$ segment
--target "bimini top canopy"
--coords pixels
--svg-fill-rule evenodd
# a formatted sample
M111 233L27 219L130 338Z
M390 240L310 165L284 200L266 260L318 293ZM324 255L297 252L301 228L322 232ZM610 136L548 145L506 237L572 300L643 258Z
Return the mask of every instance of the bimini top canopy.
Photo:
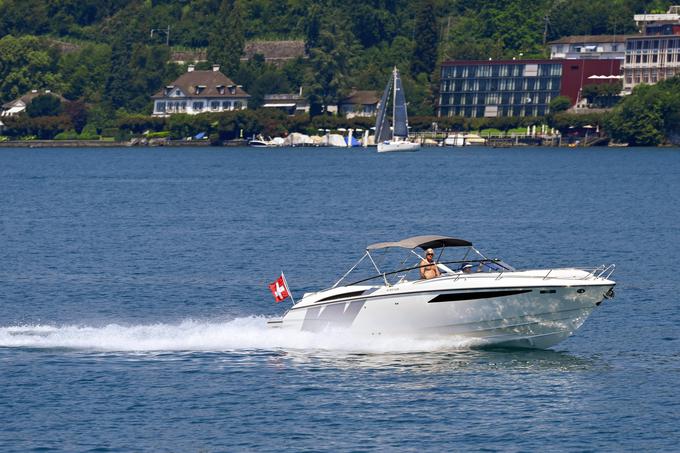
M451 247L472 246L472 243L464 240L445 236L426 235L424 236L418 236L405 239L395 242L385 242L373 244L366 247L367 250L374 250L392 247L396 247L408 249L414 249L418 247L422 249L433 248Z

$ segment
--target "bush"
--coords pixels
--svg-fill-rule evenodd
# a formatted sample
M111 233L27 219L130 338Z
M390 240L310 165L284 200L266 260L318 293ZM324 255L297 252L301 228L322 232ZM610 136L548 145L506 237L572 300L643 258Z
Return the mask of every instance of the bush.
M56 140L75 140L79 139L79 134L72 130L68 130L70 131L65 131L57 134L54 138Z
M550 101L549 106L549 111L553 114L559 113L568 110L571 106L571 98L564 96L557 96Z
M152 132L148 134L147 133L147 138L150 139L166 138L169 137L170 133L169 131L163 131L159 132Z
M9 117L3 120L6 124L5 134L14 138L21 137L34 137L45 140L53 139L58 134L68 130L72 130L73 126L69 119L66 115L54 116L47 116L32 118L22 115L13 117Z
M47 116L56 116L60 115L62 111L62 107L60 99L54 95L50 94L44 94L36 97L27 105L26 110L27 115L32 118Z

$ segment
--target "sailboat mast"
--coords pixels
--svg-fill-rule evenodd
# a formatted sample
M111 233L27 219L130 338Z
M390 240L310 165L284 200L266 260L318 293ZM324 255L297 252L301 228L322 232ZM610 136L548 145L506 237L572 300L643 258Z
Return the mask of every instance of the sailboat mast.
M392 140L395 140L395 136L396 122L395 124L396 116L396 112L397 102L396 104L397 96L397 70L396 65L393 69L393 89L394 93L393 100L393 104L392 127Z

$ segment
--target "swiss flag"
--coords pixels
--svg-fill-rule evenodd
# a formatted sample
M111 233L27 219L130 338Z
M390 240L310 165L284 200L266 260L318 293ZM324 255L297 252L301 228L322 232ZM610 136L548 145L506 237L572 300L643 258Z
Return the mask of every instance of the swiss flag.
M278 279L274 283L269 284L269 288L274 296L276 303L280 302L284 300L290 296L283 273L282 273Z

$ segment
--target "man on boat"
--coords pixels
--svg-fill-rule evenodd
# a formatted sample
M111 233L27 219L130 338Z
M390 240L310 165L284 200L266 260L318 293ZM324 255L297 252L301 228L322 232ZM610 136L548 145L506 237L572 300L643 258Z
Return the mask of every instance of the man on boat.
M426 257L420 261L420 275L421 279L431 279L437 277L441 275L439 270L434 260L434 252L432 248L428 248L426 251Z

